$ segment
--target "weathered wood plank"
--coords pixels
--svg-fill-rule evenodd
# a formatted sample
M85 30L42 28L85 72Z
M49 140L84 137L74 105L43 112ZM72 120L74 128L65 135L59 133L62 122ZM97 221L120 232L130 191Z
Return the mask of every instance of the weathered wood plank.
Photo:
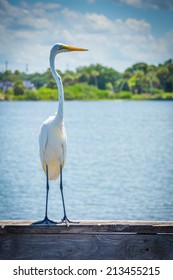
M33 221L0 221L0 259L57 259L75 259L103 259L107 260L136 259L152 260L157 259L173 259L173 222L157 222L135 221L83 221L78 224L73 224L68 227L62 224L55 226L35 226L31 225Z
M39 235L31 235L9 235L3 238L0 243L0 259L62 259L114 259L153 259L173 259L173 238L168 235L160 236L162 235L95 235L78 235L74 234L64 235L58 235L54 234L50 236L45 234Z
M81 221L76 224L72 224L68 227L64 224L58 224L54 226L37 226L33 225L33 221L0 221L0 234L7 233L18 233L22 234L27 233L27 234L38 233L62 233L66 234L73 233L79 233L84 234L97 233L106 234L110 233L114 234L122 232L130 233L147 234L169 233L173 233L173 222L159 221L115 221L117 220L111 221L104 221L100 220L98 221Z

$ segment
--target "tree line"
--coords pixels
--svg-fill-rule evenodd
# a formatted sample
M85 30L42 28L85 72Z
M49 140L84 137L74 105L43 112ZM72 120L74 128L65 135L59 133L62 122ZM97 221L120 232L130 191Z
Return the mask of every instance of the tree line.
M74 71L70 70L63 71L57 70L62 78L65 90L66 99L91 99L97 96L99 98L111 98L125 96L139 95L146 94L152 95L162 93L173 93L173 60L171 58L165 62L156 66L141 62L133 65L122 73L112 68L106 67L99 64L87 66L79 67ZM42 99L41 94L45 95L45 99L55 99L48 96L53 94L55 88L58 88L49 68L43 73L38 73L28 74L17 70L13 72L9 70L0 73L0 84L11 82L12 87L7 89L4 94L7 98L14 95L22 99L22 96L29 97L25 99ZM33 88L28 88L24 81L29 81ZM84 94L86 98L82 98ZM1 91L2 93L2 86Z

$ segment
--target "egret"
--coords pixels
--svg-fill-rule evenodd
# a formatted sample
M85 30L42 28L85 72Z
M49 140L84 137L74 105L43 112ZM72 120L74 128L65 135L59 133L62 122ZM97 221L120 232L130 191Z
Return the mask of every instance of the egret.
M56 43L52 48L50 52L50 68L53 76L56 82L58 88L59 98L59 103L57 112L54 116L50 116L47 120L44 121L40 128L39 137L39 146L40 158L43 169L46 175L46 197L45 218L41 221L36 222L35 224L57 224L48 218L48 206L49 184L49 180L56 180L60 175L60 187L63 209L63 217L61 221L67 224L71 222L67 217L64 198L63 189L62 170L64 166L66 157L67 140L65 127L64 124L63 112L64 104L64 97L63 86L62 81L60 76L55 69L55 58L57 54L65 52L78 51L87 51L87 49L70 46L59 43Z

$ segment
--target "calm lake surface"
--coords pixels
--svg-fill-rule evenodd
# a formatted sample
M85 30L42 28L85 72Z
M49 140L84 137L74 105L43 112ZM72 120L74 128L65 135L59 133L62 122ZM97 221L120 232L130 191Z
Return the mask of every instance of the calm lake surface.
M67 212L70 219L116 219L173 220L173 102L169 101L110 101L76 102L65 102L65 122L68 139L67 159L63 174L64 182L64 189ZM44 218L46 189L45 184L45 177L40 164L38 146L38 131L41 124L49 115L53 115L57 108L57 102L0 102L0 219L40 219ZM59 181L50 181L49 214L50 219L61 219L63 214L59 186Z

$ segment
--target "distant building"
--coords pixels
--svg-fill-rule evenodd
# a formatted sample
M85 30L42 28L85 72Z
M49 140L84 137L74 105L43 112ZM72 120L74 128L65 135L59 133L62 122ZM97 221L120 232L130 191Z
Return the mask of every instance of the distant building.
M0 81L0 88L3 92L9 90L7 89L13 88L14 84L13 82L9 81Z
M8 90L9 89L13 88L14 84L14 82L8 81L0 81L0 89L4 92ZM30 89L32 90L36 89L34 85L31 81L27 80L25 80L24 79L23 84L26 89Z
M29 89L34 90L35 88L34 84L30 81L28 80L24 80L23 83L26 89Z

